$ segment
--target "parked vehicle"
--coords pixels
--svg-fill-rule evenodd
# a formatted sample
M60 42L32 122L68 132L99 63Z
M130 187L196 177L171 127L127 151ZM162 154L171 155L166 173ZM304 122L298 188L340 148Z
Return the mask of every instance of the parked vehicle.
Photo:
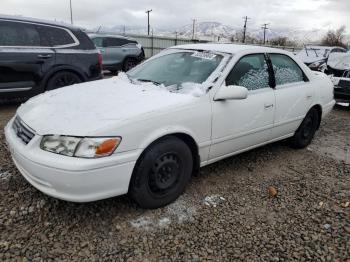
M34 186L46 194L69 201L80 202L92 201L128 193L143 208L155 208L163 206L173 201L184 191L192 173L201 167L236 154L276 141L288 138L294 148L304 148L311 142L322 118L331 111L335 103L333 99L333 86L329 78L322 73L313 72L291 53L276 49L244 45L222 44L195 44L172 47L151 58L128 72L109 79L77 85L45 93L30 100L21 106L5 128L5 134L14 162L25 178Z
M335 53L345 53L346 51L347 50L341 47L318 46L311 46L309 45L304 47L297 55L297 57L303 61L311 70L317 71L321 71L323 72L325 70L327 61L330 54Z
M144 59L145 55L143 47L136 41L122 36L101 34L89 34L89 36L100 51L103 57L103 69L108 70L114 74L118 74L118 71L127 71L134 67Z
M350 53L335 53L330 55L327 64L327 68L325 72L330 75L334 85L334 96L336 101L340 103L350 103Z
M80 29L74 26L27 18L10 16L0 16L0 98L17 97L30 97L48 90L50 90L77 83L99 79L102 77L101 72L101 56L88 36Z

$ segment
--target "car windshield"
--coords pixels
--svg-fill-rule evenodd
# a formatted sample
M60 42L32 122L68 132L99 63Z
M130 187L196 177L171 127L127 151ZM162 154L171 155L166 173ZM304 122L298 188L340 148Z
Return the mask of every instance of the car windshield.
M133 69L127 73L131 79L147 82L152 82L156 84L164 84L164 86L169 86L174 85L181 86L181 84L190 82L200 84L206 81L207 79L218 66L223 58L223 56L215 53L194 51L181 51L172 53L151 59Z

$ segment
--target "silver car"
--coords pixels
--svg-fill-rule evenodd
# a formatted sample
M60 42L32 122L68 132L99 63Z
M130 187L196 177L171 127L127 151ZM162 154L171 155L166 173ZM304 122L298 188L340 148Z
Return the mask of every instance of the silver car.
M144 51L142 47L137 41L121 36L116 35L96 34L89 34L89 36L92 40L97 48L101 52L103 59L103 69L111 72L115 74L119 71L127 71L135 66L145 58Z

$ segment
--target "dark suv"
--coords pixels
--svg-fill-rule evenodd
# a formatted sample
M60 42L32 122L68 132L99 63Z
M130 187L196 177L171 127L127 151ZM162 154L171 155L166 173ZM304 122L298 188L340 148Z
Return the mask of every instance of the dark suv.
M99 79L102 77L102 57L91 40L80 28L69 25L30 19L20 17L4 16L0 16L0 98L27 97L33 96L42 92L81 82Z

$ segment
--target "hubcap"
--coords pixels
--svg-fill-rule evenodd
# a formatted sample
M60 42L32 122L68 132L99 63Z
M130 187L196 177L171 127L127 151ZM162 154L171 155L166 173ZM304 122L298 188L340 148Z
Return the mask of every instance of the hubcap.
M154 164L150 172L150 176L149 185L152 192L158 195L162 195L167 193L177 185L180 175L181 170L180 165L180 159L176 154L172 153L166 153L157 159Z

